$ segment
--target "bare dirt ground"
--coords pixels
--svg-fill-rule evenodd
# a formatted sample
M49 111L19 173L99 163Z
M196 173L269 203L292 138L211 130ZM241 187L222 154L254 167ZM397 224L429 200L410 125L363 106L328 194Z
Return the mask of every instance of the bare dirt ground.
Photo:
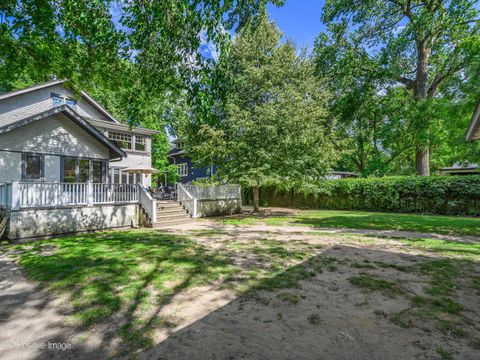
M427 359L480 359L480 290L471 284L480 276L480 263L455 255L449 256L407 245L401 238L425 238L427 234L405 233L400 234L369 231L330 230L313 232L311 228L296 227L233 226L204 221L161 231L185 234L211 249L228 255L232 262L242 269L233 288L221 283L185 290L159 312L176 324L174 328L158 328L153 335L156 346L129 354L127 358L154 359ZM114 343L102 339L102 324L87 333L75 332L64 323L69 308L58 299L50 299L46 293L36 292L13 263L3 257L0 261L0 359L66 358L75 359L119 357ZM50 351L10 348L12 341L42 342L51 338L73 343L71 351ZM272 278L268 276L276 267L287 265L290 269ZM447 240L475 243L475 238ZM242 287L242 276L247 287ZM429 234L433 238L446 238Z

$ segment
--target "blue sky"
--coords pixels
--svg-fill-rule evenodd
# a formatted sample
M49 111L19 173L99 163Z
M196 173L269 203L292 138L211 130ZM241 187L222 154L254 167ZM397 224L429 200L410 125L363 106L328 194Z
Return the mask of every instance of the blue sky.
M303 47L312 48L316 37L321 31L325 31L325 26L321 21L321 16L324 3L324 0L287 0L285 6L278 8L269 4L268 9L271 19L275 21L286 37L294 41L299 48Z

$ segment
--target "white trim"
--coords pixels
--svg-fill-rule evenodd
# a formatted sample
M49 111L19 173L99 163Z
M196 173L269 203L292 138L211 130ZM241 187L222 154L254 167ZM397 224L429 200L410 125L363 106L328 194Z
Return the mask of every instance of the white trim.
M180 177L184 177L188 176L188 171L189 171L188 167L188 163L181 163L177 164L177 172Z
M84 99L92 105L100 112L109 119L115 123L120 124L120 122L103 107L92 98L89 94L84 91L81 91L81 94Z
M9 92L2 95L0 95L0 100L3 100L12 97L20 95L37 90L53 86L64 83L66 81L64 80L55 80L39 85L37 85L29 87L15 91Z

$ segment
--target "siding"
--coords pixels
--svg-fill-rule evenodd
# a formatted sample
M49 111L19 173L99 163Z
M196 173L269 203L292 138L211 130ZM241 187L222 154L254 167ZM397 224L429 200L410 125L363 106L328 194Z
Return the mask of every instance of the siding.
M77 104L74 110L81 116L104 120L109 120L82 98L78 97L71 91L61 85L52 86L2 100L0 100L0 127L16 121L33 115L52 108L53 104L51 97L52 93L60 94L77 100Z
M209 171L210 167L204 167L200 168L196 167L191 158L185 155L172 156L175 160L174 162L170 156L169 159L169 164L177 164L188 163L188 175L186 176L180 177L180 183L185 184L190 183L193 181L208 177L216 172L216 167L217 166L213 165L213 173L211 175Z
M21 153L4 152L0 151L0 182L9 182L12 180L17 180L21 179L21 160L22 158Z
M0 136L0 150L18 151L25 152L34 152L46 154L53 154L104 159L109 159L109 152L107 148L101 144L94 138L64 115L58 114L51 117L20 127Z

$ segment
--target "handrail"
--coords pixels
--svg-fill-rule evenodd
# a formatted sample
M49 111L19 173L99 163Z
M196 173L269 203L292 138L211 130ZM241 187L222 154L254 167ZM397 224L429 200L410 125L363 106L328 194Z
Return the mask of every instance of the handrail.
M139 194L139 201L141 205L145 210L150 218L152 223L155 223L157 219L156 212L157 208L156 203L156 199L153 198L149 192L143 185L139 183L138 188L140 189Z
M192 214L192 218L197 218L197 204L198 200L190 194L183 184L179 183L177 183L177 201L178 201Z

